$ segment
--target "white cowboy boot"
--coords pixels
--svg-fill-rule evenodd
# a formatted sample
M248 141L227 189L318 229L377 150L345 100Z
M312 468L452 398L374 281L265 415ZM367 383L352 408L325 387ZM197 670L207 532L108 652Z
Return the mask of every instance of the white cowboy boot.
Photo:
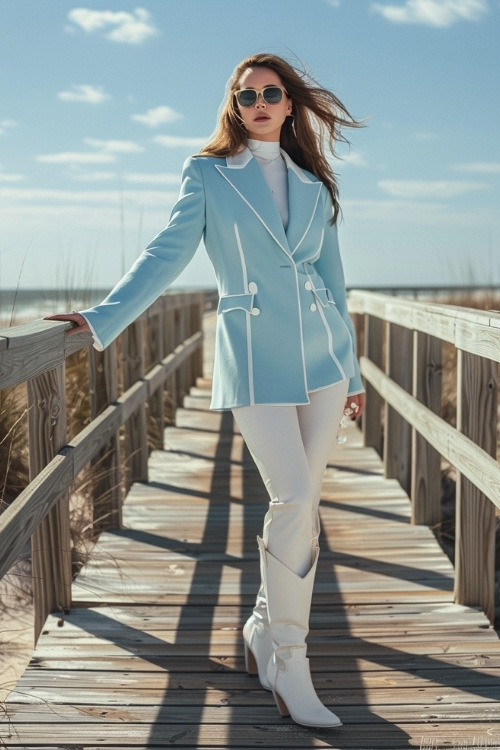
M297 724L314 727L341 727L342 721L322 704L315 691L310 674L309 661L306 656L306 639L309 628L309 616L319 549L315 547L312 567L304 577L300 577L267 551L262 540L258 539L261 555L265 562L263 569L269 621L275 651L267 666L267 679L281 715L290 716Z

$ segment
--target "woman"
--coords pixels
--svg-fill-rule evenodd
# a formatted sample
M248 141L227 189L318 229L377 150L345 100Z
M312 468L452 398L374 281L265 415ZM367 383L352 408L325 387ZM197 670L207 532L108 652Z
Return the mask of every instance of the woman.
M318 552L320 490L329 452L344 410L362 414L364 394L355 353L354 333L347 309L344 279L337 241L338 193L334 175L324 153L324 144L343 138L340 128L358 126L338 99L277 56L259 53L238 64L228 84L227 95L214 137L199 155L189 158L184 166L181 191L168 225L151 243L103 303L79 313L51 316L56 320L70 320L78 324L68 334L91 331L97 349L104 348L160 295L191 259L202 237L216 274L220 294L213 379L212 409L231 409L271 497L262 535L258 540L261 562L261 584L255 607L243 630L247 670L258 675L263 687L272 691L280 712L307 726L338 727L341 720L321 703L312 685L305 645Z

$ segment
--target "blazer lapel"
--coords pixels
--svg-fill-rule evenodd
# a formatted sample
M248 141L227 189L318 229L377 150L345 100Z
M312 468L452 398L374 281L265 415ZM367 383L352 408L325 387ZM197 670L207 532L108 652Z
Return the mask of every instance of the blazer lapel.
M290 249L278 209L269 190L257 161L253 158L249 148L242 152L226 159L226 166L220 165L215 165L218 170L255 214L285 253L290 256Z
M313 180L294 163L286 153L282 152L288 167L289 211L289 221L286 234L291 253L298 251L309 229L318 205L322 184L319 180Z
M322 184L319 180L313 180L293 162L286 152L281 152L286 162L288 174L288 183L289 223L285 233L280 215L257 162L248 148L234 156L226 158L226 167L219 164L215 165L221 174L253 211L284 252L289 256L298 251L309 229L318 205Z

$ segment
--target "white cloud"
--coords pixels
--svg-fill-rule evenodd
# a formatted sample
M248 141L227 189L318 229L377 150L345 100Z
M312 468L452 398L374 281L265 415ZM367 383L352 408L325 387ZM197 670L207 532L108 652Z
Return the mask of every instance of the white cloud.
M474 173L495 174L500 174L500 162L474 162L472 163L467 163L456 165L453 168L454 170L459 171L470 172Z
M359 167L367 167L368 164L363 156L358 152L348 152L348 153L340 157L341 166L345 165ZM335 164L335 168L338 166Z
M487 0L408 0L402 5L389 5L377 3L372 3L372 8L390 22L410 24L422 24L437 27L447 27L459 21L479 21L488 10Z
M133 44L141 44L147 39L160 33L154 24L150 14L145 8L137 8L131 13L123 11L95 10L88 8L75 8L69 12L68 19L88 33L103 31L107 39L115 42Z
M198 149L208 142L208 137L192 137L172 136L160 135L154 137L153 141L166 148L180 148L178 147L194 148Z
M72 178L79 181L92 182L99 182L108 181L116 178L116 174L113 172L96 171L94 172L77 172L72 175Z
M30 205L34 211L44 211L44 205L51 205L56 212L66 205L90 205L98 208L108 206L119 207L122 201L137 206L148 205L148 207L164 209L167 203L173 204L177 198L177 191L149 190L132 190L118 191L113 189L107 190L93 190L79 191L47 189L5 188L0 188L0 211L5 209L11 211L17 207L22 211L23 206Z
M102 87L85 84L73 85L71 90L66 91L62 91L57 94L58 98L64 101L78 102L94 104L99 104L111 98L103 91Z
M7 173L0 171L0 182L14 183L23 181L25 178L25 176L21 174L11 173Z
M392 196L405 199L446 199L467 193L473 191L488 189L489 185L483 182L457 181L395 180L383 180L378 182L378 186L385 192Z
M104 153L116 154L117 153L139 153L144 151L144 148L138 144L132 141L118 140L104 140L89 138L85 138L84 142L91 147L99 150Z
M337 8L340 7L341 3L340 0L329 0L329 4L333 7Z
M99 164L108 163L116 161L116 155L109 153L72 152L61 152L59 153L40 155L36 157L37 162L52 164Z
M0 121L0 135L3 135L7 130L17 126L19 123L13 120L5 119Z
M498 211L493 208L484 207L480 208L475 206L470 209L458 208L454 206L453 202L445 203L438 200L383 200L369 199L352 200L345 199L342 204L346 225L352 225L360 221L367 222L380 222L384 227L405 224L417 224L421 228L426 225L431 226L465 226L463 227L498 225ZM426 198L433 197L426 194Z
M131 116L131 120L136 121L153 128L165 123L172 123L182 119L182 115L171 108L167 106L161 106L147 110L145 114L136 114Z
M164 173L128 173L123 176L123 179L127 182L132 182L152 184L173 184L178 185L180 182L180 174Z

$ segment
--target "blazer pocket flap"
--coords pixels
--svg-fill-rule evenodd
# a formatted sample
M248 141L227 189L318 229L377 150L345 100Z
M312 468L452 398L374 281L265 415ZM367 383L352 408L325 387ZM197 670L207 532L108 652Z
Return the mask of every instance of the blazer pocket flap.
M245 294L228 295L224 296L219 299L217 314L223 314L235 310L241 309L248 313L252 312L254 294L250 293L243 293Z
M326 307L330 304L336 305L331 293L329 289L325 288L314 289L314 294L319 303L324 307Z

